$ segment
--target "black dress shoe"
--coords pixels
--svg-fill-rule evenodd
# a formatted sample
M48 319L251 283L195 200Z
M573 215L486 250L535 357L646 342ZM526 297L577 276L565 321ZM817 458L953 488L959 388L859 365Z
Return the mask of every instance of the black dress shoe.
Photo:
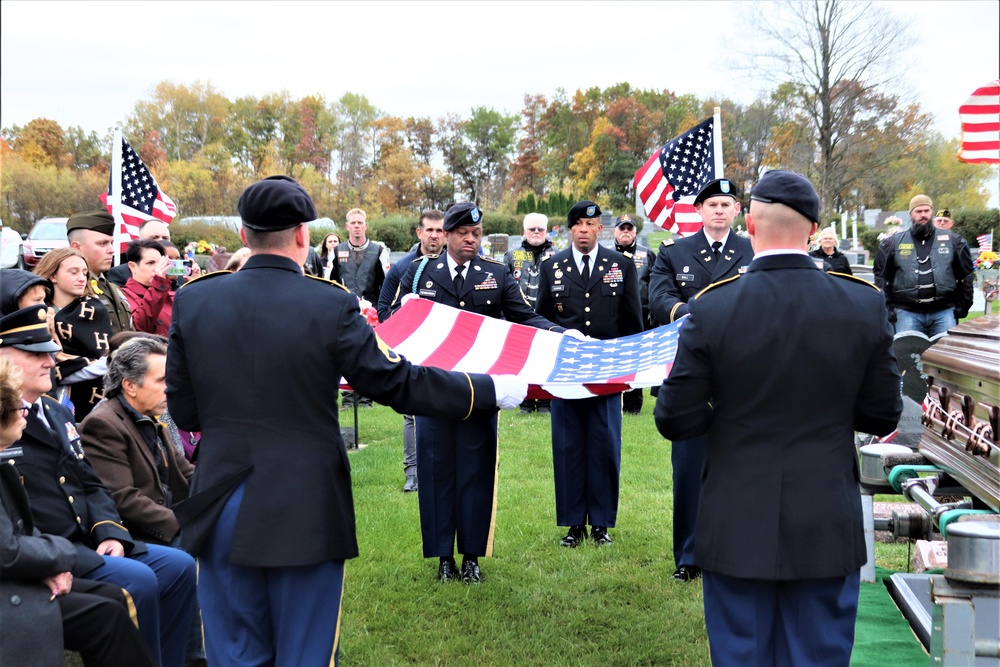
M447 558L445 559L441 559L438 572L438 578L443 584L457 579L459 575L456 563L453 558Z
M591 533L592 538L597 546L611 545L613 542L608 533L606 527L596 526L592 526Z
M561 540L560 545L566 547L574 548L585 541L587 537L586 526L581 525L571 527L565 537Z
M687 565L682 565L677 568L672 576L673 579L684 582L692 581L701 577L701 569L695 566Z
M481 571L476 558L464 558L462 566L462 581L467 584L479 584L481 580Z
M405 493L414 492L418 490L418 486L417 477L414 475L406 475L406 481L401 490Z

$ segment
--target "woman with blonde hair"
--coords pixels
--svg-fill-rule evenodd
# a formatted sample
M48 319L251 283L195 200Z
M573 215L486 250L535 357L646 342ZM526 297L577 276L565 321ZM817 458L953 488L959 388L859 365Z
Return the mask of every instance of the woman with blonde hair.
M815 259L817 264L825 271L853 275L849 260L837 247L837 235L833 228L828 227L821 230L816 237L817 249L810 252L810 256Z
M102 397L102 380L105 368L103 361L108 352L108 341L113 332L111 320L106 308L96 295L90 280L87 262L80 252L71 248L60 248L49 251L39 262L35 269L36 274L49 280L51 288L47 302L55 311L55 333L64 351L56 355L55 377L61 394L67 394L74 407L74 416L77 422L81 421Z

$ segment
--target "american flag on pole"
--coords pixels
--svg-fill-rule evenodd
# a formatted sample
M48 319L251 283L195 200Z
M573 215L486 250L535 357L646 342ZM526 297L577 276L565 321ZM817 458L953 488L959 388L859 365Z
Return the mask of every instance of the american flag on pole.
M1000 164L1000 80L995 80L977 89L972 95L959 109L962 123L962 136L958 160L969 163Z
M412 363L449 370L493 374L516 374L529 384L529 398L581 398L620 392L631 388L659 386L668 374L676 353L678 332L683 320L635 335L612 340L582 341L560 334L464 311L418 297L410 297L395 314L375 329L379 338Z
M176 216L177 208L173 201L160 189L155 179L139 157L125 139L120 137L121 155L117 161L113 158L108 192L101 195L101 199L119 224L115 236L120 242L119 252L123 252L125 247L130 241L138 238L139 227L147 220L156 219L168 224ZM121 136L116 131L116 137Z
M717 178L715 163L715 145L719 139L715 130L715 118L710 118L673 139L650 157L648 161L634 174L633 183L649 219L655 224L676 234L684 236L697 232L702 226L701 216L695 211L693 204L694 198L704 185Z
M977 236L977 240L979 244L979 248L980 252L992 251L992 245L993 237L992 232Z

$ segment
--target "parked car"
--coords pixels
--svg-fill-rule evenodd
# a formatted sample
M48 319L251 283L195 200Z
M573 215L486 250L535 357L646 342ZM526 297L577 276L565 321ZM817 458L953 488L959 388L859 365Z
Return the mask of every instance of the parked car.
M20 235L16 230L6 227L0 220L0 268L4 269L9 268L21 267L21 246L22 240Z
M48 251L57 248L66 247L70 244L67 239L67 218L48 217L37 221L27 236L22 242L22 264L25 269L31 270Z

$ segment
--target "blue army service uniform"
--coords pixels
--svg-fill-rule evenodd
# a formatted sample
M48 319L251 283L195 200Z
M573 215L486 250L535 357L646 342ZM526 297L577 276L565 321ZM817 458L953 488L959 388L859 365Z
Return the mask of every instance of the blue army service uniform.
M190 498L175 509L182 527L181 541L200 561L199 597L204 615L208 661L211 665L326 665L336 662L344 562L358 555L349 459L340 435L335 378L345 377L356 389L404 414L443 414L456 419L496 411L496 395L491 377L410 365L380 341L360 313L357 298L337 283L303 275L300 265L290 257L256 251L239 272L209 275L184 285L175 299L167 360L167 394L170 413L179 427L202 432ZM249 186L238 203L244 226L261 233L295 228L317 216L306 190L287 177L274 176Z
M551 424L557 525L615 527L617 517L621 460L622 394L581 399L553 400L551 406ZM643 332L638 276L633 259L599 245L589 280L585 285L575 262L572 248L562 251L543 263L537 305L538 313L569 329L576 329L593 338L610 339Z
M111 495L85 458L72 412L46 395L39 400L44 412L45 424L35 412L29 415L21 440L0 454L0 458L14 461L22 476L36 524L42 532L61 536L71 541L77 549L77 563L72 572L76 576L116 584L128 591L134 603L139 630L159 664L177 666L182 664L195 606L195 563L191 557L178 549L135 542L123 525ZM118 540L125 549L126 558L102 556L94 549L106 539Z
M753 249L749 240L730 231L717 258L703 230L675 241L669 238L662 243L651 272L649 291L650 318L662 323L672 323L688 312L688 302L709 285L745 272L753 256ZM673 517L673 552L676 567L693 565L694 556L694 534L701 484L701 473L704 466L707 437L671 442L671 460L674 502Z
M418 494L424 557L451 558L457 545L458 553L473 556L491 556L493 547L498 441L498 417L494 414L462 421L418 416L416 420L417 466L419 473ZM516 281L502 262L478 255L467 262L466 277L461 292L456 292L447 256L424 256L413 261L401 280L399 294L415 293L421 297L459 309L538 328L562 332L562 328L534 312L523 295ZM444 228L449 229L448 213Z

